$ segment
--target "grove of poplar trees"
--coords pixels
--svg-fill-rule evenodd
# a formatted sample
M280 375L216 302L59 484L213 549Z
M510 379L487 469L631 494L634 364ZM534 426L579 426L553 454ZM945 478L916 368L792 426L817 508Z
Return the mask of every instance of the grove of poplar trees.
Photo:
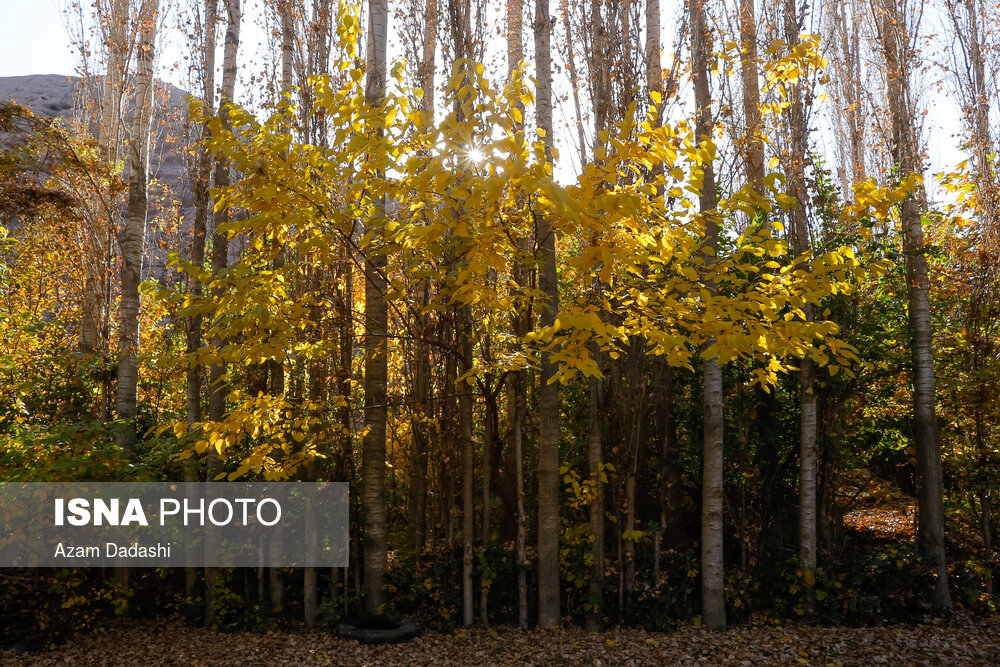
M692 619L713 629L772 618L860 625L949 613L955 607L994 611L994 506L1000 475L1000 95L1000 10L988 0L401 0L273 0L90 0L65 9L81 59L75 118L52 123L13 103L1 105L0 212L0 481L345 481L351 488L350 564L347 568L69 571L65 591L92 591L90 607L49 601L69 626L109 605L133 609L167 604L212 627L259 627L290 620L322 625L363 612L407 614L437 628L479 624L668 627ZM167 182L150 167L156 150L179 155L184 177ZM179 77L190 94L185 109L170 108L160 93L166 76ZM936 154L931 131L945 135L949 163ZM934 131L949 104L956 120Z

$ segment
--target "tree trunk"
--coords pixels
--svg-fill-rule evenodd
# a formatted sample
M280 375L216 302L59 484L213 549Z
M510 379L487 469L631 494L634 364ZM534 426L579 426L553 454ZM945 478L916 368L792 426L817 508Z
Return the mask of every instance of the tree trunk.
M458 366L454 354L447 354L445 361L441 406L438 417L441 428L441 455L437 457L440 463L440 486L442 490L439 509L440 524L443 529L443 541L450 546L454 533L453 528L454 478L452 463L455 459L455 448L457 444L455 420L458 410L456 391L458 372ZM454 343L453 328L446 324L441 330L447 331L444 336L446 345Z
M491 516L492 494L491 482L493 459L493 449L496 438L498 418L498 410L496 395L491 386L484 396L484 410L483 427L484 435L483 444L482 477L481 545L485 556L491 541ZM480 621L485 625L489 624L488 601L489 588L485 585L481 585L480 610Z
M112 185L110 181L101 193L94 212L94 225L86 241L86 247L79 341L79 351L87 356L99 351L107 352L107 320L109 316L110 280L113 253L112 234L117 214ZM127 0L113 0L109 3L110 13L100 17L101 35L107 60L105 74L101 83L98 136L98 156L109 165L115 165L119 161L123 132L121 111L125 94L126 70L128 66L127 45L125 35L129 21L129 6ZM109 401L110 379L103 381L102 405ZM102 419L107 417L102 409Z
M411 477L408 499L407 544L418 559L421 555L425 546L428 454L429 439L428 434L428 422L432 417L432 409L430 390L430 370L429 349L422 339L426 334L426 316L421 314L417 316L417 340L414 345L413 357L414 373L413 387L415 416L411 421L411 429L413 433L413 447L411 457ZM425 282L424 294L427 294Z
M982 514L982 533L984 545L984 559L987 569L984 579L984 586L986 594L992 596L994 593L994 587L991 567L993 555L992 536L992 501L989 491L984 491L980 499Z
M341 403L338 412L339 432L338 445L338 480L351 482L350 492L356 493L356 473L354 454L352 418L353 413L352 398L352 389L355 315L354 314L354 263L350 258L350 251L346 246L342 251L338 267L338 324L339 354L337 376L337 390ZM350 579L350 566L354 567L356 592L360 597L360 588L358 580L359 564L362 559L358 557L357 548L358 536L354 535L352 539L354 550L351 557L352 561L344 571L344 591L346 596ZM349 605L345 597L345 608Z
M589 524L591 536L591 554L592 560L588 588L588 601L585 627L588 632L599 632L602 624L603 609L604 559L604 493L601 479L602 467L601 402L601 384L597 378L590 378L590 402L588 448L589 477L594 486L594 493L589 508Z
M416 317L416 339L414 343L414 398L417 415L412 424L413 434L412 470L408 501L407 541L417 558L421 557L426 541L427 468L430 439L429 420L433 417L431 364L430 359L431 349L425 340L431 336L429 315L418 310ZM422 91L421 110L427 123L432 123L434 118L434 99L435 59L437 40L437 0L425 0L422 57L419 68L420 86ZM430 281L425 278L420 287L419 303L422 308L428 306L430 295Z
M539 395L538 527L539 627L550 627L560 624L559 537L559 394L558 383L550 381L557 370L547 351L541 352L541 373ZM552 139L552 107L549 0L536 0L536 13L534 26L536 69L538 83L537 106L537 125L544 135L548 155ZM544 328L553 324L558 310L558 291L554 234L548 221L536 216L539 287L544 297L539 305L540 323Z
M634 451L631 446L627 462L627 468L624 493L624 503L625 517L623 529L624 564L624 575L625 605L623 611L627 617L631 614L631 596L635 589L636 566L635 540L634 536L635 526L636 475L635 470L636 459Z
M815 368L813 361L807 357L801 360L798 376L800 395L800 467L799 490L799 554L806 578L817 566L817 472L818 468L816 445L817 423L817 398L814 390ZM792 85L789 103L789 149L785 167L795 204L790 212L792 247L796 255L802 256L811 249L807 216L808 196L806 191L805 168L808 157L808 134L802 89L798 82ZM798 43L800 28L798 6L795 0L785 0L784 23L785 39L790 50ZM806 304L804 308L807 321L813 320L813 304Z
M524 415L527 403L527 371L517 369L507 377L507 431L513 459L516 511L515 515L516 555L518 578L518 625L523 629L527 628L528 612L527 567L526 543L527 537L527 519L525 506L523 470L523 435ZM523 43L523 0L508 0L506 6L506 29L508 77L512 77L515 70L524 58ZM530 329L531 317L530 307L522 302L511 314L511 327L517 341L521 341ZM513 276L519 292L528 286L530 269L519 260L513 267ZM526 247L530 240L519 237L518 243ZM523 111L523 105L517 97L514 103ZM516 123L517 129L523 129L523 123Z
M295 41L295 31L292 0L279 0L278 9L280 17L281 45L281 94L292 95L291 85L293 80L294 51Z
M429 122L433 120L434 106L435 57L437 44L438 10L437 0L426 0L424 16L423 50L420 68L420 83L422 91L421 108Z
M726 626L724 583L723 539L724 457L723 424L723 385L722 370L715 357L703 361L703 435L702 524L701 557L702 561L702 614L706 626L714 630L724 630ZM697 113L696 134L699 141L711 141L712 116L707 41L709 34L702 0L693 0L689 4L692 35L692 65ZM718 226L715 216L717 201L713 163L703 164L704 176L699 202L705 226L705 270L710 272L718 246ZM717 293L714 279L704 281L711 294Z
M636 580L636 546L637 474L646 458L645 428L644 421L647 415L647 396L644 357L647 342L639 337L632 337L629 344L629 349L625 356L625 372L626 390L630 398L628 406L624 411L627 416L626 427L627 427L625 469L623 545L624 553L624 588L625 596L623 612L625 617L631 617L632 601Z
M579 76L576 64L571 17L568 0L562 0L560 7L566 33L567 55L567 63L570 81L570 85L574 108L574 115L580 154L581 166L587 164L587 149L582 112L579 90Z
M129 145L129 189L127 218L120 245L122 249L117 378L118 382L116 402L117 422L115 436L116 446L131 453L137 441L137 407L140 299L139 292L148 208L147 193L147 168L153 92L153 65L158 15L158 0L144 0L137 19L140 24L140 36L137 60L134 116Z
M922 186L900 204L900 222L902 230L911 342L914 424L918 479L918 545L936 566L937 578L930 600L935 608L950 609L952 605L948 583L945 547L941 456L935 407L935 385L928 270L921 209L926 199ZM912 57L909 51L910 28L906 16L898 10L895 0L881 0L882 5L878 23L879 35L886 66L887 99L892 121L892 153L901 175L922 174L923 170L918 151L915 122L916 116L910 92Z
M657 407L658 422L662 424L659 481L662 490L661 503L661 527L654 538L654 585L659 584L661 544L664 535L672 547L679 546L683 540L682 522L680 518L681 506L681 484L679 454L676 445L676 430L673 415L673 369L662 359L656 364L661 376L662 386L657 394L660 399ZM660 10L659 0L647 0L646 83L650 93L663 93L662 67L660 53L661 49ZM663 197L663 186L657 186L657 197ZM656 176L663 172L661 167L654 167ZM662 120L662 109L657 118L660 124Z
M208 191L211 185L211 156L208 150L200 149L198 165L193 184L193 195L195 211L192 229L191 263L200 269L204 269L207 223L210 206ZM215 52L218 0L205 0L205 21L203 43L204 68L202 93L205 107L204 112L211 115L214 111L215 83ZM203 369L201 363L189 363L187 370L186 399L188 428L191 429L202 420L201 390ZM194 355L202 346L202 316L196 313L188 321L187 355ZM202 128L201 139L206 142L211 136L206 124ZM204 290L200 283L193 288L200 293Z
M473 400L471 384L462 379L457 388L459 407L459 435L462 445L462 504L463 508L462 523L463 557L462 562L463 624L467 626L472 625L474 616L474 599L472 575L473 566L474 516L474 458L473 435ZM471 310L466 306L459 309L456 314L457 345L459 357L459 376L465 376L472 368L473 354Z
M743 91L743 103L745 126L745 159L748 182L758 191L763 185L765 173L760 104L760 91L758 73L760 67L757 48L757 29L755 13L755 0L740 0L739 15L741 50L741 75Z
M365 402L364 411L366 431L363 444L363 486L364 522L366 538L364 545L365 609L367 613L377 613L384 600L383 586L384 572L387 562L385 477L386 452L387 388L387 349L388 315L385 297L386 283L384 273L387 263L381 248L373 247L367 251L365 259ZM377 106L385 96L386 57L388 13L386 0L369 0L368 62L367 66L366 103ZM385 200L380 197L375 202L379 216L385 213Z
M660 0L646 0L646 18L647 30L645 52L646 81L648 90L652 92L662 93L661 37L660 16Z
M726 629L724 585L723 536L723 424L722 405L723 401L722 370L715 359L708 359L703 363L704 387L703 405L704 413L704 458L702 504L702 543L701 548L702 570L702 612L706 626L714 630Z
M309 363L309 398L312 404L316 422L311 428L315 454L324 457L328 455L327 447L319 440L327 429L326 406L327 369L325 358L313 359ZM311 628L315 626L318 603L318 573L316 567L306 567L304 571L303 588L303 606L304 620L307 627ZM306 508L307 529L306 534L308 556L312 559L318 556L318 531L315 525L315 517L311 500ZM317 299L310 307L310 325L313 329L313 340L317 342L324 338L322 310ZM314 458L307 464L306 481L315 483L320 478L320 459ZM317 296L321 294L323 287L318 274L312 277L313 288ZM313 269L315 274L319 273L317 269Z
M225 0L227 23L223 57L223 74L219 107L224 126L229 127L224 105L232 101L234 95L242 13L240 0ZM212 274L218 279L228 266L228 232L220 227L231 221L231 212L227 206L216 212L213 237ZM221 362L210 365L209 420L216 422L221 421L225 414L225 397L227 389L224 378L225 368ZM206 599L206 624L211 626L215 621L214 589L218 574L217 568L205 568ZM226 157L217 158L215 173L215 184L218 189L228 187L230 183L230 172ZM222 468L223 461L215 451L210 449L208 453L208 465L207 480L212 481ZM216 334L211 343L218 351L224 343ZM214 295L217 299L222 297L224 288L216 288ZM211 549L210 534L206 539L206 546Z
M528 373L523 370L517 370L510 374L508 381L508 400L507 404L508 428L513 460L516 512L515 516L516 538L516 554L518 577L518 612L519 626L524 630L527 626L528 610L527 581L527 560L526 547L528 518L526 514L523 471L523 432L526 408L528 399L527 394ZM512 314L511 322L514 333L518 340L522 340L530 328L530 312L528 304L523 304ZM519 263L514 267L515 279L521 287L527 286L529 268Z
M205 267L206 233L210 207L209 189L211 185L211 153L203 147L199 151L197 170L192 185L195 212L192 227L192 242L190 256L192 264L200 269ZM218 6L218 0L205 0L205 21L202 46L204 65L202 91L205 114L214 114L215 86L215 53ZM203 367L201 363L190 361L186 370L186 414L188 430L193 431L202 421L202 389ZM201 349L203 336L203 318L201 314L194 314L187 321L187 354L190 359ZM192 457L185 462L185 482L196 482L199 478L196 461ZM197 573L195 568L189 567L185 570L185 590L189 596L193 594ZM211 138L209 129L204 124L201 135L202 142ZM200 281L192 288L199 294L203 294L204 288ZM188 546L187 562L193 562L194 555Z
M683 488L682 469L674 409L676 397L674 369L664 362L662 366L662 400L660 415L662 426L661 433L662 499L663 506L662 510L664 542L668 548L683 548L689 543L683 515Z
M991 25L984 4L979 0L946 3L954 28L952 37L958 46L951 69L962 102L963 114L967 122L966 134L974 167L976 228L970 235L977 251L976 268L970 271L972 278L971 292L963 312L963 327L967 330L969 342L966 357L971 365L971 377L980 379L984 364L988 364L993 352L990 337L986 332L996 325L995 295L997 288L994 248L1000 213L1000 189L995 162L996 144L990 125L990 81L987 58L991 51ZM980 528L983 541L984 591L991 596L995 593L991 567L993 558L992 501L990 486L987 482L978 484L972 499L978 498L980 505ZM990 451L986 413L989 409L994 389L982 381L974 397L973 417L978 464L981 469L987 469Z
M524 58L523 47L523 0L506 0L506 29L507 51L508 76L516 69Z
M337 475L334 480L355 482L356 478L353 453L351 392L352 390L354 330L353 301L353 262L347 258L349 251L345 246L338 265L337 312L338 325L339 357L337 361L336 390L341 403L337 411L337 421L339 425L339 436L337 440ZM348 599L347 595L350 581L350 564L343 569L343 583L345 616L348 614ZM357 565L360 560L355 549L351 557L357 574ZM356 545L357 535L352 541Z
M805 572L811 572L817 568L817 486L818 460L816 444L817 422L817 399L814 389L815 368L811 359L802 359L799 372L800 406L800 469L799 492L799 556ZM807 309L807 317L811 314L811 309Z
M317 588L318 574L316 567L305 567L303 573L303 619L307 628L314 628L317 619L318 599L318 592ZM314 511L311 497L307 497L306 513L307 529L306 535L308 552L312 555L318 553L318 533L315 526ZM309 481L315 481L315 475L310 475Z
M235 88L236 72L242 14L240 0L224 0L228 16L223 58L223 74L219 107L224 126L228 127L228 118L225 112L225 105L232 101ZM213 236L212 271L217 279L228 267L228 233L219 228L231 221L231 212L227 206L216 212ZM217 362L210 369L209 420L220 421L224 417L226 388L223 379L225 371L223 364ZM230 173L227 159L219 156L216 163L215 174L215 186L220 189L230 186ZM222 463L210 452L209 457L210 467L217 470ZM224 342L216 335L211 343L218 349ZM215 297L222 296L221 288L216 288Z
M946 3L954 31L952 36L959 47L952 69L956 86L959 90L963 113L968 123L967 133L970 140L970 147L979 182L988 186L980 189L976 196L980 206L990 219L987 224L992 223L997 213L997 198L993 154L995 150L995 143L990 124L990 109L991 97L987 58L991 51L991 46L984 36L991 36L989 19L983 26L980 22L987 17L980 0L953 0Z
M527 574L528 563L526 553L527 531L527 523L524 486L523 461L523 443L524 405L520 404L516 410L516 417L513 437L514 443L515 473L517 497L517 526L516 551L518 578L518 626L524 631L528 626L528 597Z

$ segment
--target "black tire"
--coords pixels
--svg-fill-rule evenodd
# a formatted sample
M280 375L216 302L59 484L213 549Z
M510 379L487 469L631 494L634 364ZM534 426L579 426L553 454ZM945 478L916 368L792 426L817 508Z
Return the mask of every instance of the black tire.
M415 638L419 633L419 625L411 619L405 618L399 619L381 615L373 615L352 619L337 626L336 631L339 636L348 639L352 639L364 644L391 644L404 642Z

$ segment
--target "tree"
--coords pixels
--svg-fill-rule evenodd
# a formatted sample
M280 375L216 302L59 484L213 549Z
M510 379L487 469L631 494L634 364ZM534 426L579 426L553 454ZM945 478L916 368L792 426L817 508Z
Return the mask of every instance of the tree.
M192 189L195 211L192 226L192 235L190 257L192 264L200 269L204 267L205 259L207 223L209 217L211 174L212 161L210 152L203 145L211 137L207 125L201 125L201 140L203 144L199 149L196 171L192 179ZM218 8L218 0L205 0L201 40L195 50L201 54L202 70L201 92L204 105L203 110L208 115L214 114L215 88L215 57ZM202 420L202 390L203 364L196 362L189 365L187 369L186 398L187 424L189 430L193 430ZM195 313L188 320L187 353L193 357L202 346L203 332L203 314ZM186 481L196 481L194 468L189 464L186 470ZM200 292L203 288L199 281L196 289Z
M201 144L197 150L197 161L192 178L192 192L195 208L191 231L191 244L189 256L192 265L200 269L204 269L205 261L207 225L211 203L209 193L212 177L212 157L205 145L211 135L207 125L202 125L200 134ZM218 0L205 0L200 35L196 34L192 50L194 57L201 62L201 92L205 113L214 114L215 100L216 37L218 18ZM204 366L196 357L203 345L203 332L204 314L196 312L186 319L187 333L187 356L193 360L187 365L186 378L186 415L188 432L195 432L203 420L202 397ZM186 482L197 482L200 477L196 461L191 459L185 462L184 473ZM185 571L187 595L192 595L196 584L197 570L189 566ZM195 291L202 295L204 289L200 275L193 277ZM192 562L196 556L189 549L188 562Z
M412 422L413 438L413 452L411 462L411 480L408 501L407 542L417 557L423 553L426 541L428 447L430 443L431 429L430 422L433 416L431 367L430 360L431 351L426 339L431 335L431 321L429 316L418 307L416 314L414 350L414 370L413 389L416 413ZM435 60L437 48L438 0L424 0L423 25L418 73L421 92L421 110L425 124L433 125L435 90ZM422 281L419 288L419 304L426 307L430 298L430 281L428 277Z
M559 442L560 438L559 415L559 388L553 377L554 367L548 353L542 351L538 412L539 418L538 509L539 625L544 628L558 625L560 621L559 572ZM552 103L550 37L551 24L548 0L536 0L534 29L536 68L538 84L537 105L537 126L549 156L552 139ZM550 326L554 324L559 304L554 231L542 215L535 218L538 259L538 283L544 299L538 306L541 326Z
M518 626L526 630L528 622L527 544L527 521L523 473L524 461L523 445L525 414L527 407L528 373L520 369L514 371L508 376L507 399L507 427L513 458L516 511L516 560L518 568ZM512 84L519 80L521 63L524 58L523 37L524 0L507 0L506 26L508 79ZM531 319L530 308L525 304L511 315L511 327L515 336L522 340L530 329ZM519 288L518 293L522 293L528 282L529 267L522 261L514 269L515 278ZM524 132L523 113L523 103L519 97L515 101L516 106L522 114L522 121L514 125ZM532 241L522 237L519 242L526 247Z
M798 374L800 411L799 538L799 557L802 561L807 582L817 565L817 452L816 448L817 426L817 398L814 385L816 372L813 359L808 355L803 357ZM808 220L809 202L806 190L806 166L809 156L807 117L808 110L805 90L806 76L801 76L790 84L788 115L788 135L789 139L786 163L786 171L791 192L795 201L789 214L791 220L790 233L794 253L804 257L811 249ZM801 19L807 9L800 15L798 6L794 0L786 0L784 14L784 38L792 55L800 43ZM807 304L803 307L808 319L813 317L814 304Z
M758 191L763 185L765 174L760 105L759 61L757 41L757 21L755 13L755 0L740 0L739 13L740 53L740 69L742 84L744 119L746 128L744 140L746 144L744 148L747 181Z
M385 293L387 284L385 278L386 258L382 249L377 246L369 249L365 259L365 346L364 407L366 433L364 438L362 463L365 540L364 550L365 608L369 613L377 613L384 600L383 575L387 560L385 478L387 408L386 404L388 315ZM388 15L386 0L369 0L369 14L365 101L369 106L380 106L385 95ZM377 216L385 215L385 199L379 197L375 202Z
M300 618L313 625L329 579L340 614L387 609L440 615L440 625L509 619L527 626L535 580L542 626L575 617L595 631L617 611L620 624L664 625L699 606L690 586L703 584L702 619L718 629L730 613L839 613L858 591L856 581L831 582L817 567L817 527L832 539L845 506L840 492L868 471L914 494L907 354L932 344L934 370L921 369L918 409L936 397L945 499L962 516L963 582L977 576L988 591L996 509L998 348L995 20L980 0L948 0L948 80L963 112L962 147L969 159L945 177L949 204L931 210L917 186L924 167L914 92L920 83L914 7L853 1L823 8L832 68L824 71L819 41L801 30L817 18L817 3L700 2L672 13L657 1L568 0L555 3L411 0L393 6L406 57L387 73L388 2L364 26L357 4L294 0L273 2L264 20L272 51L252 80L270 82L267 101L236 87L240 4L190 0L195 127L203 145L186 151L192 194L151 183L147 209L158 209L155 189L193 206L191 239L162 238L151 215L146 241L116 249L107 222L124 217L129 166L103 164L98 155L126 154L130 102L119 102L136 81L140 21L121 12L125 0L91 0L95 61L118 64L89 84L102 102L92 142L0 107L0 125L35 134L29 143L8 136L0 150L0 332L0 471L9 476L187 476L217 480L348 479L358 491L351 571L244 572L239 583L208 569L208 621L219 620L225 588L263 609L302 599ZM143 322L137 333L135 404L160 427L126 467L111 437L121 424L93 419L96 393L114 397L113 379L93 373L100 354L115 355L101 320L117 321L117 261L135 275L137 245L157 261L170 246L186 281L167 275L160 291L122 314ZM806 584L782 588L773 603L732 582L759 582L769 590L800 568ZM221 106L216 100L215 27L228 23ZM677 53L660 61L660 9L676 23ZM891 558L848 539L837 558ZM832 123L812 123L829 73ZM677 94L679 75L689 64L697 107ZM921 544L928 538L926 467L921 464ZM923 279L935 332L929 341L918 298ZM482 46L492 31L507 35L506 53ZM92 353L78 351L81 328L96 329ZM174 445L189 455L186 468L159 455ZM436 80L439 45L450 75ZM525 44L523 20L533 21L536 39ZM580 146L557 162L561 140ZM703 539L688 539L701 513ZM694 21L690 58L680 56ZM539 538L539 568L527 543ZM919 559L902 548L903 569ZM859 571L866 588L878 569ZM906 590L867 593L906 598ZM160 278L158 261L142 275Z
M131 40L126 34L129 24L129 0L114 0L105 6L93 5L99 22L100 38L98 49L104 55L104 74L100 82L100 99L98 133L98 150L107 164L117 166L120 159L122 142L126 135L123 110L126 103L126 82L130 67ZM113 245L111 233L117 200L110 196L111 189L98 193L94 214L94 229L88 240L90 256L85 268L85 282L80 329L80 350L87 355L107 347L110 292L110 277L104 274L112 270ZM76 41L82 55L89 52L83 32L83 17L81 12L79 19L79 34ZM84 56L83 68L86 75L89 67ZM111 398L106 395L102 398L106 403ZM89 92L96 99L96 89ZM104 418L108 418L107 410L103 410Z
M866 144L862 139L866 126L866 118L870 116L870 102L862 63L863 55L864 6L856 0L846 3L834 2L824 3L824 21L826 28L823 36L828 46L827 53L830 61L831 81L831 98L835 101L833 130L837 148L836 155L838 178L842 192L848 193L856 183L862 181L867 173Z
M703 425L702 530L701 546L702 570L702 611L706 626L714 630L722 630L726 628L723 554L723 385L722 370L717 358L706 356L702 361L703 381ZM709 77L708 28L703 0L694 0L689 4L692 41L692 71L694 80L696 113L696 135L700 141L712 143L712 105ZM703 253L706 270L710 270L714 258L718 253L718 223L715 217L717 202L714 168L710 157L703 166L703 179L700 190L699 205L705 232ZM714 294L717 290L714 281L710 278L704 281L709 291Z
M129 452L134 448L137 436L136 429L138 374L140 298L139 292L148 208L147 199L147 174L150 126L153 92L153 68L157 23L159 19L158 0L144 0L138 16L140 35L137 54L135 105L129 148L129 192L126 224L123 229L120 309L117 374L118 384L116 402L117 414L116 445Z
M234 95L242 13L241 0L225 0L227 19L223 56L223 70L219 104L221 125L224 129L228 123L227 105L232 104ZM212 270L213 277L212 298L217 302L225 296L224 275L229 263L228 225L232 223L232 212L228 205L217 207L213 235ZM225 375L225 363L220 354L209 370L209 406L208 417L211 422L221 422L225 416L227 387ZM206 623L210 625L215 622L216 614L214 595L218 573L217 568L205 568L206 601ZM215 187L222 190L232 184L229 160L217 155L214 176ZM223 452L213 448L208 452L207 479L212 482L223 471ZM212 338L212 345L217 351L224 345L224 338L217 332ZM207 547L211 549L210 536L206 540Z
M935 406L936 402L929 277L921 210L926 209L926 197L922 185L900 204L899 211L905 266L912 361L914 437L918 472L918 541L921 548L933 561L937 577L930 601L939 609L951 609L945 546L941 455ZM924 174L919 148L912 91L914 52L911 9L905 0L899 5L896 0L878 0L874 6L877 34L885 64L886 98L891 120L891 143L893 160L900 175Z
M1000 230L1000 176L997 171L996 156L997 137L990 124L991 102L997 88L997 68L991 67L998 51L996 37L997 18L990 15L985 4L979 0L954 0L946 3L951 25L951 46L946 63L952 88L961 101L970 162L948 186L958 195L959 214L946 217L956 219L957 229L949 230L953 245L946 253L952 258L953 272L938 277L939 291L953 294L961 330L949 340L941 340L937 347L954 351L956 373L940 372L946 393L951 376L962 389L957 412L971 412L971 428L975 439L976 494L979 498L981 528L985 561L991 562L993 547L993 510L994 492L983 478L989 479L992 455L988 442L997 422L993 412L995 382L991 381L996 336L990 334L1000 323L998 307L997 234ZM987 594L993 594L993 573L986 572L984 586ZM970 225L967 232L958 231L963 225ZM971 214L974 220L965 220L963 214Z

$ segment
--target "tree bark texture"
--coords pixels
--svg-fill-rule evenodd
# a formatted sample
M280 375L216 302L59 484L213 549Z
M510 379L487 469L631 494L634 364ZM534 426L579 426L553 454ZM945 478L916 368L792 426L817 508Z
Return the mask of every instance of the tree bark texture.
M560 624L559 537L559 440L560 436L558 383L550 381L556 370L549 354L543 351L541 355L541 374L539 394L538 530L539 626L550 627ZM552 102L550 36L551 24L548 0L536 0L536 11L534 28L536 68L538 84L537 103L537 123L548 145L552 140ZM553 325L558 309L558 288L556 270L555 240L549 222L540 216L536 216L539 287L544 295L544 302L539 305L541 326Z
M234 97L242 15L241 0L225 0L227 19L223 56L223 73L219 106L223 124L228 127L228 122L225 107ZM228 231L219 228L231 221L231 212L227 206L216 212L213 236L212 269L213 276L219 278L228 267ZM225 400L227 389L224 364L216 363L209 367L209 420L221 421L225 414ZM206 602L206 624L210 626L215 622L214 590L218 575L218 568L205 568ZM218 157L215 170L215 184L217 188L229 187L231 178L228 161L223 157ZM211 482L222 469L223 461L215 450L210 449L208 453L207 480ZM223 344L223 340L216 334L211 343L218 350ZM223 296L224 289L216 286L214 296L217 300ZM212 539L211 535L207 535L206 542Z
M702 489L702 531L701 544L702 578L701 592L703 621L712 630L724 630L726 626L723 545L724 456L723 425L723 384L722 369L715 358L703 360L703 466ZM699 141L712 140L712 104L709 77L707 37L708 33L703 0L692 0L689 4L692 41L692 73L694 81L696 112L696 134ZM715 185L714 166L709 162L703 165L704 175L699 203L705 226L705 245L708 250L704 254L706 271L710 271L718 244L718 225L715 215L717 200ZM713 279L709 278L704 282L712 294L717 289Z
M364 546L364 606L367 613L376 613L384 600L383 585L387 556L385 478L386 455L387 387L387 351L388 313L385 297L386 283L384 275L387 260L379 247L369 249L365 259L365 335L364 419L366 430L363 442L362 462L365 539ZM386 0L369 0L368 56L366 90L366 102L371 105L381 104L385 94L388 9ZM375 202L380 215L385 213L384 197Z
M936 399L930 304L930 288L921 208L926 200L922 185L916 194L907 197L900 205L900 222L902 230L911 345L914 434L917 461L918 543L921 549L934 563L937 575L935 586L930 597L933 606L949 610L952 605L948 582L945 545L941 458L935 404ZM916 115L911 95L912 56L909 43L911 37L909 21L893 0L877 0L879 38L885 60L887 97L892 123L892 153L900 175L923 174L923 168L918 150L915 122Z
M808 356L801 360L798 376L800 408L799 538L799 557L807 573L817 568L817 476L818 466L816 440L817 434L817 398L814 387L816 365ZM791 85L788 115L789 144L785 164L788 181L795 204L790 212L792 245L795 254L801 256L811 250L807 213L809 203L806 189L805 170L808 157L808 132L804 97L801 82ZM790 50L798 43L800 30L799 7L795 0L785 0L784 17L785 39ZM813 320L813 305L806 303L804 310L808 321Z
M140 342L140 299L139 292L148 208L147 172L153 91L153 66L158 16L158 0L144 0L138 17L140 36L137 54L135 109L129 143L129 190L126 222L120 242L122 250L118 349L116 411L117 417L115 440L118 447L129 452L133 450L137 441L138 357Z

